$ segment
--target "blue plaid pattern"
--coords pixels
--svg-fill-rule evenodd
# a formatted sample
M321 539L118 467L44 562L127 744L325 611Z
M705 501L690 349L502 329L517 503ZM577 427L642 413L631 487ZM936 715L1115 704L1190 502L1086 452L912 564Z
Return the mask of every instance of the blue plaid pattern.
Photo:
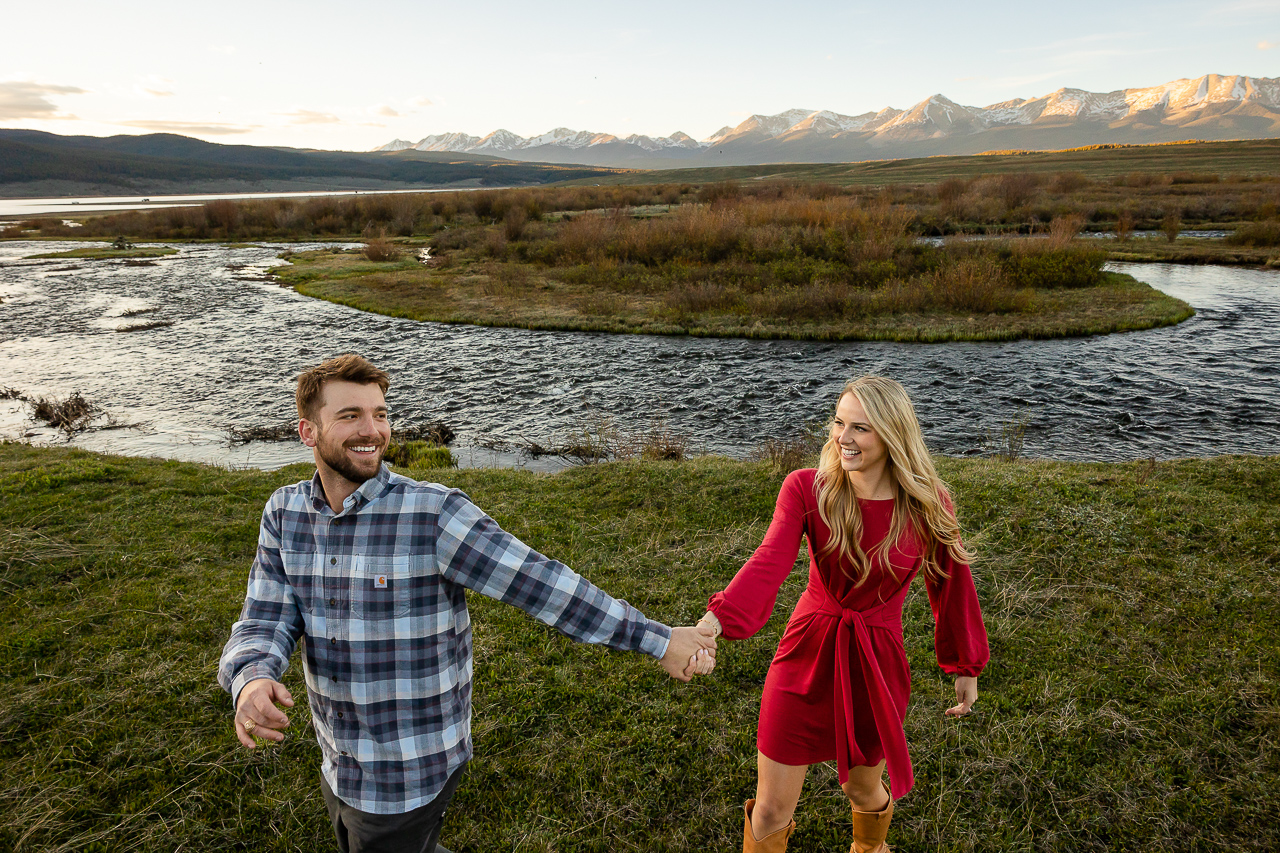
M454 770L471 757L471 630L464 592L467 588L516 606L576 640L664 656L671 630L600 590L567 567L536 552L500 528L460 491L409 479L384 468L349 497L335 515L325 501L319 476L276 491L266 506L244 606L222 654L217 681L235 700L249 680L281 677L300 637L305 636L303 662L311 712L322 755L321 773L339 798L359 810L380 814L403 813L433 800Z

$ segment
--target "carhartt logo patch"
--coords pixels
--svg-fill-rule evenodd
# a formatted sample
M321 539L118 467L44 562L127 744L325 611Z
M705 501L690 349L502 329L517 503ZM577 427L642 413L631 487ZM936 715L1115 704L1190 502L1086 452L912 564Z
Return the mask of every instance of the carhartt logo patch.
M383 589L387 588L387 576L384 574L379 574L375 576L374 583L375 588Z

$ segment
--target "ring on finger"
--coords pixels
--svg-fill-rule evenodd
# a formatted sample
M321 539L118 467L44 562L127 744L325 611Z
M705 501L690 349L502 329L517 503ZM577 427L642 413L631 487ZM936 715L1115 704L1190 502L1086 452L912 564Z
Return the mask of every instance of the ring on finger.
M246 719L243 724L243 727L246 733L247 734L251 734L255 729L257 725L256 721L250 719Z

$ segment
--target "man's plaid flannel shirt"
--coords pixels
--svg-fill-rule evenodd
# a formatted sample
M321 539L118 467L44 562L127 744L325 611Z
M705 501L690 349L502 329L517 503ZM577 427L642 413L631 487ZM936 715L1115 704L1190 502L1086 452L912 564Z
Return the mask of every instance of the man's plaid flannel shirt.
M407 812L434 799L451 773L471 756L470 726L472 667L470 622L463 589L470 589L516 606L576 640L663 657L671 632L626 603L612 598L561 563L540 555L501 529L460 491L407 479L383 467L377 476L361 485L336 515L326 503L319 477L277 490L266 506L244 606L221 656L218 680L235 701L248 681L263 677L279 680L299 638L305 635L303 662L311 712L322 755L322 774L334 792L349 805L366 812L388 814Z

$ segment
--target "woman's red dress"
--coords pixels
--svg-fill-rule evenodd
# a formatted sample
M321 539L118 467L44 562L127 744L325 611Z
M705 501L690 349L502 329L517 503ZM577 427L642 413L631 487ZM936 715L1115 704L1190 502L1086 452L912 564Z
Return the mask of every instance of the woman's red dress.
M921 544L908 534L890 551L888 567L877 559L866 582L855 588L853 564L846 557L818 556L831 533L818 515L814 468L790 473L782 487L771 524L761 545L724 590L713 595L708 606L720 621L725 639L743 639L754 635L770 619L779 588L794 565L802 534L808 538L810 559L809 582L790 619L765 680L758 727L758 749L769 759L788 765L804 765L836 759L841 784L847 779L849 767L887 763L894 800L908 793L914 782L903 726L911 685L902 632L902 607L912 579L923 566ZM935 619L935 653L941 669L953 675L978 676L989 659L987 638L970 569L943 552L939 556L947 580L925 582ZM859 501L863 523L862 548L869 556L889 532L894 501Z

